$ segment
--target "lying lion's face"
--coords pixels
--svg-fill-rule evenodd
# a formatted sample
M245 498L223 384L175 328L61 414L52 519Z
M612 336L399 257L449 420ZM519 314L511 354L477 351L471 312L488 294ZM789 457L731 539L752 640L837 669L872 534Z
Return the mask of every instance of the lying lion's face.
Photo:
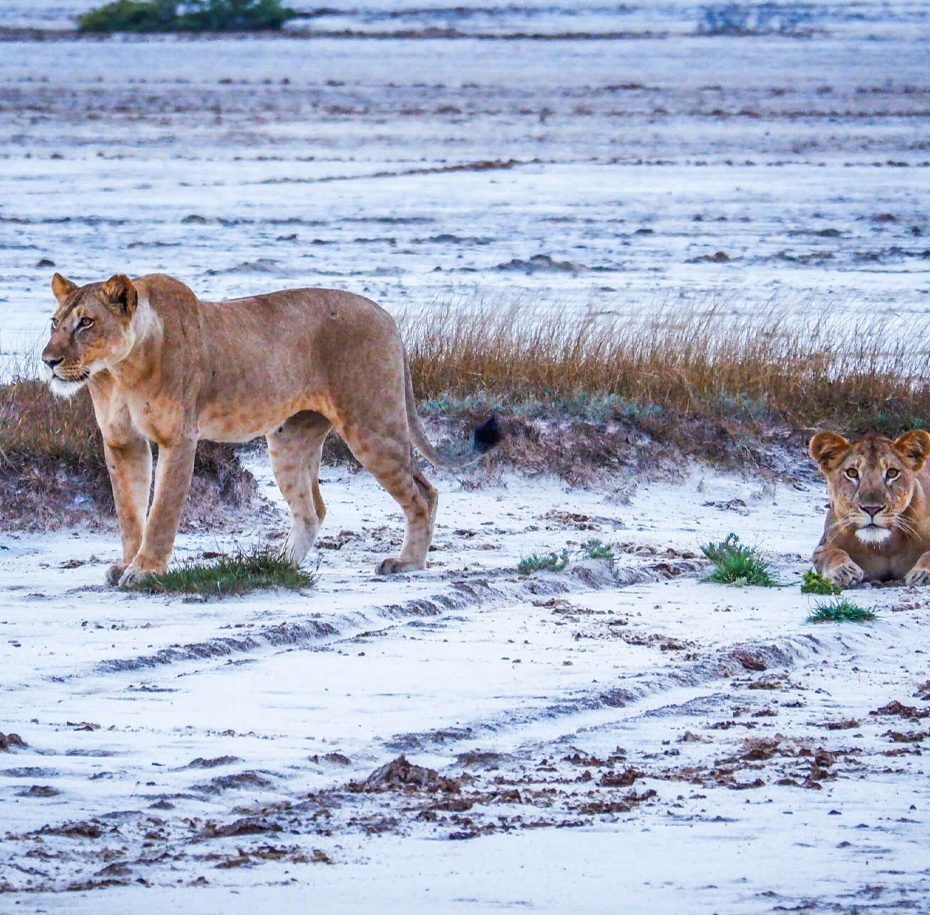
M910 524L903 514L913 499L916 475L930 455L930 435L923 431L911 431L893 441L880 435L870 434L852 443L832 431L819 433L811 439L809 447L811 455L818 463L827 480L833 510L837 518L837 532L843 528L853 531L858 539L864 543L880 545L889 538L893 529L912 534Z
M61 397L72 397L95 373L113 366L129 354L135 339L131 329L131 319L137 305L137 292L128 277L116 275L105 283L96 283L80 287L56 273L51 284L59 306L52 320L50 339L42 354L50 387L53 393Z

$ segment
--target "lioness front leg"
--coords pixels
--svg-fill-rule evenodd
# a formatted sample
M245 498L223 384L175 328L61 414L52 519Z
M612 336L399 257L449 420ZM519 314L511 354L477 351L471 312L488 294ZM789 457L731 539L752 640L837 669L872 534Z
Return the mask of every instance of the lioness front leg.
M813 555L813 562L816 572L823 578L836 584L842 588L853 587L861 583L865 577L864 570L854 562L846 551L838 548L819 546Z
M144 437L140 436L123 442L104 442L104 449L119 525L122 544L122 561L109 567L106 577L107 584L116 585L138 552L142 542L151 482L152 457L150 445Z
M910 586L921 586L930 584L930 550L922 555L908 572L905 577L905 583Z
M197 439L188 439L167 447L159 447L153 502L145 525L141 544L137 553L120 578L119 585L125 587L138 583L150 574L164 571L170 559L184 503L188 495L192 478Z

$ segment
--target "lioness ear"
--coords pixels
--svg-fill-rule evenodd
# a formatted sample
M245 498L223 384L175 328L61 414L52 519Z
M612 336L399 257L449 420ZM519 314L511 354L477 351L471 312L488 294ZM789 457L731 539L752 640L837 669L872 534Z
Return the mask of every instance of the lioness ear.
M138 293L131 280L126 275L116 274L105 282L101 290L102 296L106 304L118 309L129 317L134 313L138 300Z
M66 300L68 296L78 288L76 284L56 272L53 277L51 283L51 288L56 299L61 304Z
M849 441L837 433L831 432L821 432L813 436L809 443L809 451L814 460L818 463L824 472L831 470L846 454L851 446Z
M894 441L894 448L907 461L914 471L919 471L930 456L930 434L922 430L912 430L904 434Z

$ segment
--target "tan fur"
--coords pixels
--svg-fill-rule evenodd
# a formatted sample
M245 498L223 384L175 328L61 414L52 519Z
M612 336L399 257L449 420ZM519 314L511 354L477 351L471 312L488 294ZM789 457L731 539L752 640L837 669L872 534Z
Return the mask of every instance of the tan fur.
M845 588L866 581L904 579L908 585L930 584L930 467L926 463L930 450L930 435L923 431L911 431L894 440L872 434L851 442L833 432L818 433L810 440L809 451L827 479L830 504L823 536L812 557L817 573Z
M363 297L327 289L295 289L219 303L201 302L183 282L161 274L131 280L121 274L80 288L57 274L51 284L59 304L44 357L53 391L65 397L87 383L103 439L120 524L123 558L108 571L108 582L126 585L167 567L191 479L197 440L240 442L266 435L274 474L293 516L285 554L299 564L312 545L325 512L318 481L321 450L327 434L334 427L360 461L398 502L406 515L406 536L399 557L382 561L380 574L425 568L437 512L438 494L415 465L413 445L434 462L445 463L429 444L417 419L405 354L395 322L384 310ZM150 441L159 449L153 501L148 504L152 464Z

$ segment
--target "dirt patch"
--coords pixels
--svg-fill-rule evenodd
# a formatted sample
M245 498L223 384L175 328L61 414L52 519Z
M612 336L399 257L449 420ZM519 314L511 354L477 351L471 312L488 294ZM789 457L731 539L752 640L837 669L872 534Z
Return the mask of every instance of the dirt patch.
M57 789L51 786L43 785L33 785L26 789L22 789L16 792L16 796L20 797L37 798L49 798L58 796L62 793Z
M221 826L211 822L207 824L195 838L199 841L221 838L268 833L273 832L280 832L283 828L280 824L261 817L244 817L229 824Z
M219 776L208 783L194 786L193 790L213 795L231 790L250 789L267 789L274 786L272 781L254 772L245 772L226 776Z
M869 713L872 716L896 716L915 721L930 717L930 708L926 709L919 709L913 706L908 706L894 699L893 701L882 707Z
M35 834L40 835L61 836L76 839L99 839L104 835L105 831L97 822L75 821L66 823L56 827L45 826Z
M26 748L27 744L18 734L14 733L6 734L0 733L0 751L6 751L12 748Z
M373 792L399 790L454 793L461 790L461 781L441 776L435 770L413 764L402 754L392 761L377 769L362 783L350 783L349 789L358 792Z
M185 768L190 769L194 769L213 768L241 762L241 758L234 756L228 755L214 758L207 758L199 757L192 760Z
M776 424L763 424L737 418L720 420L696 415L682 415L673 410L641 411L636 417L610 418L602 423L566 417L558 403L552 403L543 417L530 417L502 409L497 414L502 440L480 465L490 477L509 466L531 476L553 474L572 486L615 485L617 477L633 474L639 480L678 478L685 458L699 459L726 469L751 468L791 482L814 480L814 469L806 455L805 435ZM442 429L454 428L453 437L466 438L488 408L482 406L457 408L435 421ZM555 518L549 519L583 530L600 519L580 520Z

